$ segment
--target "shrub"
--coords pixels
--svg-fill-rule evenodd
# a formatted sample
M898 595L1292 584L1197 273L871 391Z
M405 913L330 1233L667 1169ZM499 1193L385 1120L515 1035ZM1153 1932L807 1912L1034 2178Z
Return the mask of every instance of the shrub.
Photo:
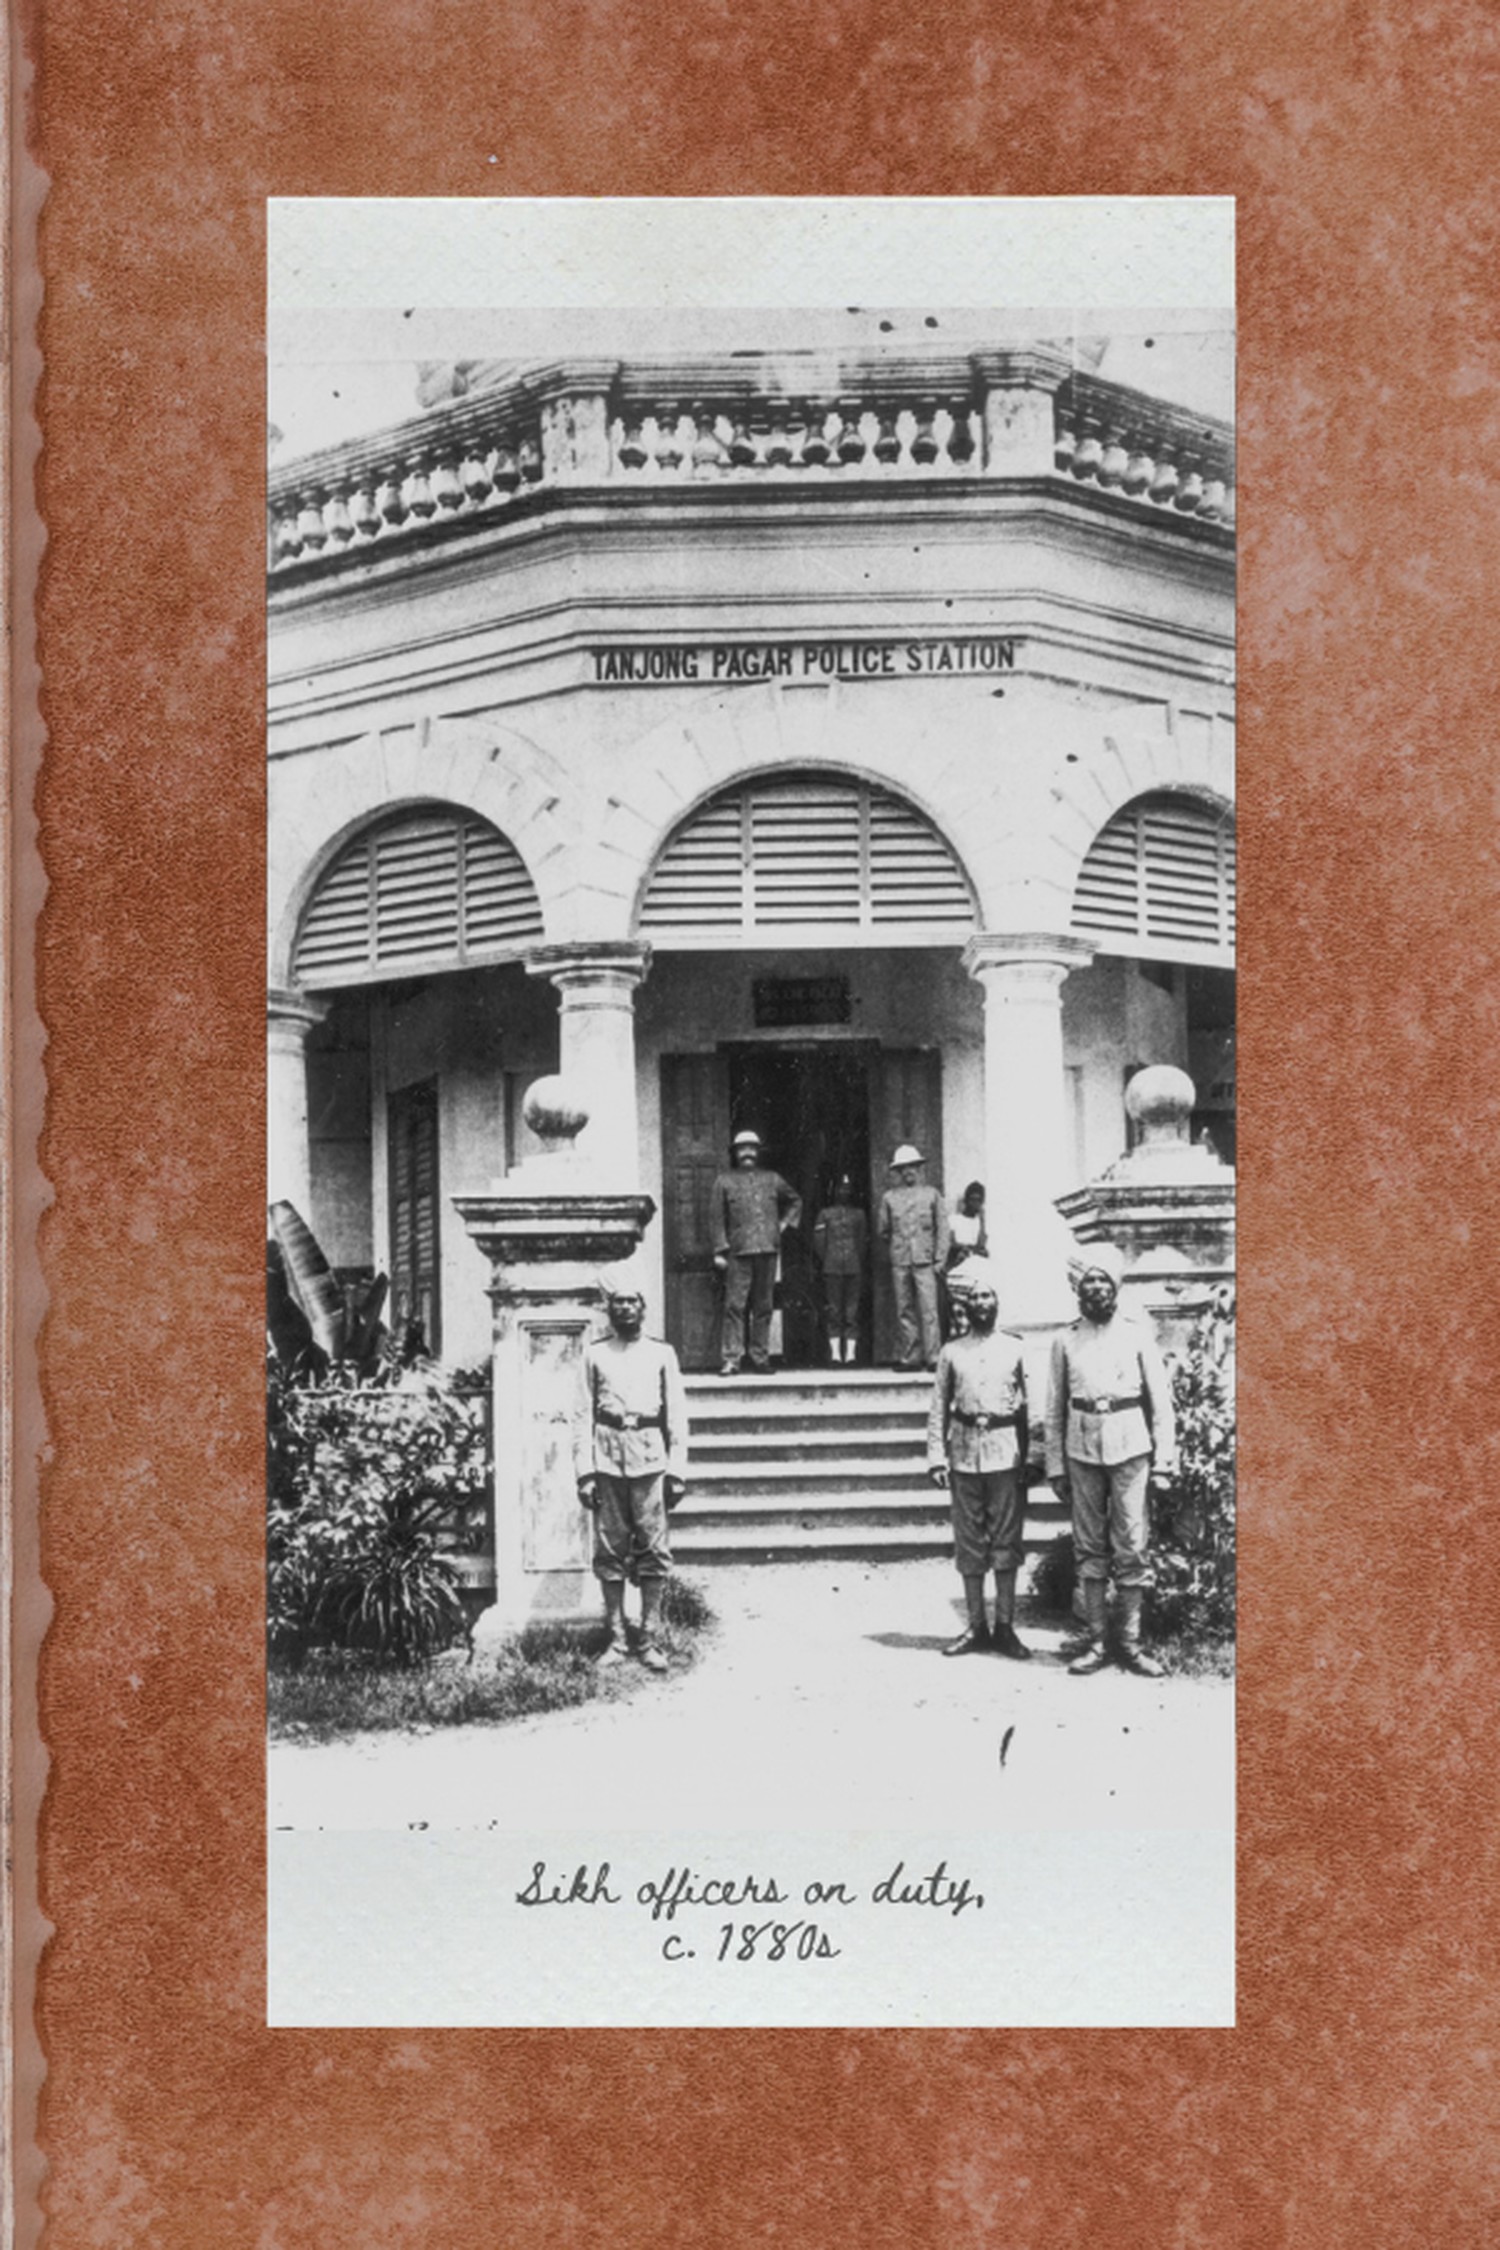
M1180 1472L1171 1485L1154 1497L1152 1554L1156 1583L1151 1603L1152 1622L1158 1634L1184 1634L1192 1638L1226 1639L1234 1634L1236 1589L1236 1487L1235 1420L1232 1383L1233 1309L1228 1298L1198 1320L1184 1352L1170 1356L1168 1364L1178 1428Z
M484 1533L488 1477L483 1424L442 1377L432 1374L413 1387L387 1391L350 1384L311 1388L294 1382L274 1358L268 1364L268 1640L271 1653L296 1665L316 1649L342 1649L400 1665L417 1664L463 1636L468 1626L451 1553L478 1544Z

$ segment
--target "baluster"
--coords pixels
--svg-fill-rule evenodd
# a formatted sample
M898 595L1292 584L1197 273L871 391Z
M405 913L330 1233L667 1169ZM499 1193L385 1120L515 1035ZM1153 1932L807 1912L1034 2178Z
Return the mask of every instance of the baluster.
M792 447L787 406L784 402L771 405L768 416L768 431L764 453L765 466L772 470L786 470L792 461Z
M1204 489L1203 480L1196 463L1186 458L1183 465L1186 473L1171 504L1177 509L1187 514L1196 512L1203 497Z
M1064 420L1062 408L1055 408L1054 464L1057 470L1065 474L1071 474L1078 441L1076 433L1070 422Z
M746 412L741 411L732 412L730 417L732 426L728 452L731 463L737 467L753 467L756 462L756 448L749 430Z
M438 457L431 485L433 495L439 507L451 513L462 505L464 494L458 473L458 455L449 448Z
M936 399L924 399L919 402L915 415L916 426L910 447L911 459L919 466L929 466L938 459L939 445L935 428L937 405Z
M375 493L375 506L385 526L394 531L406 520L407 511L399 478L391 472L382 476Z
M497 494L502 498L514 491L520 481L521 470L514 450L509 444L503 443L496 448L492 459L491 472Z
M810 400L805 404L806 426L799 453L800 465L807 467L825 467L829 462L831 451L826 432L830 409L827 400Z
M692 450L692 463L695 474L716 475L727 463L726 450L718 435L717 428L718 417L717 409L700 400L693 405L692 412L695 434Z
M327 533L322 512L323 494L319 488L313 488L300 496L297 520L297 528L303 547L318 553L326 545Z
M1205 520L1222 521L1225 511L1226 487L1222 479L1210 478L1205 484L1198 512Z
M963 468L974 459L976 445L970 403L967 397L962 396L949 402L948 410L951 420L947 451L949 459L956 467Z
M617 456L621 465L628 470L637 471L643 469L647 458L647 450L644 440L644 415L638 411L633 411L622 418L622 436Z
M1128 465L1129 457L1122 442L1122 432L1118 429L1109 430L1097 473L1100 484L1107 489L1114 489L1122 484Z
M435 514L436 506L427 478L428 456L422 451L409 457L403 495L410 513L425 520Z
M347 502L347 486L341 484L331 487L323 512L325 525L331 540L342 546L347 544L354 538L354 528Z
M1074 477L1083 480L1096 476L1103 458L1103 448L1096 430L1092 425L1081 425L1082 434L1073 456L1071 468Z
M902 446L897 430L897 411L881 411L877 413L878 428L872 451L876 460L886 467L894 466L900 457Z
M350 488L348 504L352 529L356 539L370 539L377 535L380 527L380 519L374 504L372 487L369 480L362 480Z
M483 507L494 489L494 481L486 458L475 449L469 449L464 452L459 469L459 478L464 494L475 508Z
M1148 496L1152 502L1164 506L1169 503L1178 486L1178 471L1173 462L1164 455L1159 458Z
M541 479L543 468L541 448L535 433L530 431L523 436L517 451L517 462L521 478L527 484L535 484Z
M853 467L863 462L867 450L862 428L863 410L861 401L857 397L841 398L837 404L840 426L836 449L840 464L845 467Z
M1122 490L1132 497L1142 497L1148 492L1154 472L1155 465L1153 457L1145 451L1138 449L1130 454L1122 481Z
M671 475L677 470L683 458L683 450L678 437L679 407L675 401L667 400L660 403L654 411L657 435L654 451L657 466L664 474Z
M300 552L303 545L295 505L292 510L273 516L273 567L280 567L295 559Z

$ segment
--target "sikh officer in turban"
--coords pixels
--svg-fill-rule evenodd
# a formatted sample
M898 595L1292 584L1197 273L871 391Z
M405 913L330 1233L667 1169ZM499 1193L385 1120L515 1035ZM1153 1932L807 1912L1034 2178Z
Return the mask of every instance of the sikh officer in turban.
M574 1462L579 1501L594 1517L593 1567L603 1592L608 1637L599 1665L618 1665L629 1654L623 1613L626 1582L640 1584L642 1609L639 1660L657 1673L668 1668L658 1637L663 1585L672 1571L667 1518L685 1495L688 1430L685 1394L677 1356L670 1344L643 1335L645 1304L638 1272L629 1266L611 1273L605 1284L609 1333L585 1347L580 1397L574 1423Z
M1073 1538L1084 1605L1086 1641L1068 1668L1076 1676L1095 1674L1109 1662L1106 1644L1107 1586L1112 1572L1119 1596L1120 1660L1126 1669L1147 1677L1161 1677L1162 1666L1141 1647L1142 1602L1152 1577L1148 1557L1147 1493L1152 1469L1163 1478L1176 1473L1176 1434L1170 1384L1150 1326L1118 1305L1125 1261L1114 1244L1088 1244L1075 1285L1081 1317L1053 1340L1046 1420L1046 1466L1051 1487L1071 1506Z
M991 1649L1002 1656L1026 1661L1032 1653L1014 1630L1016 1583L1022 1556L1028 1421L1025 1380L1020 1339L997 1327L998 1299L991 1268L978 1258L966 1261L965 1326L941 1350L936 1367L927 1433L928 1474L935 1485L949 1492L957 1562L967 1606L967 1628L943 1650L949 1657ZM991 1571L996 1582L993 1632L985 1615L985 1580Z

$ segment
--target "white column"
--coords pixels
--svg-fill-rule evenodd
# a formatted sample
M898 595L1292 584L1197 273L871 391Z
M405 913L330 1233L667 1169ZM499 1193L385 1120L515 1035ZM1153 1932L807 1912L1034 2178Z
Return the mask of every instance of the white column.
M976 935L965 949L964 964L983 988L985 1000L985 1146L988 1234L999 1273L1003 1317L1027 1325L1072 1317L1073 1303L1065 1269L1072 1236L1055 1208L1055 1198L1069 1187L1071 1134L1064 1070L1061 997L1065 977L1092 958L1093 947L1069 936L1044 933Z
M327 1013L328 1001L298 990L272 990L268 995L267 1119L268 1125L267 1202L289 1201L307 1224L312 1224L306 1044L310 1031Z
M627 941L540 946L526 958L529 973L549 976L559 992L559 1073L588 1087L590 1119L577 1147L594 1175L611 1188L626 1193L638 1186L639 1164L634 997L649 968L649 949Z

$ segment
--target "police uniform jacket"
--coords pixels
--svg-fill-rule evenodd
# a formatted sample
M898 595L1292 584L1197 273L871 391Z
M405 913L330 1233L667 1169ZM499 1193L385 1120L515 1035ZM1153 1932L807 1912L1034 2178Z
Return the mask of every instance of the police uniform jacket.
M880 1208L879 1232L888 1249L892 1267L940 1266L945 1258L949 1239L947 1214L938 1191L929 1184L893 1187L884 1194Z
M802 1214L801 1200L792 1188L775 1171L736 1169L718 1174L712 1196L713 1254L731 1253L741 1257L774 1252L779 1248L783 1217L789 1226L797 1226Z
M1046 1422L1047 1474L1051 1477L1063 1474L1065 1457L1107 1466L1154 1453L1159 1464L1176 1459L1175 1423L1168 1377L1150 1327L1132 1314L1117 1309L1108 1321L1099 1325L1081 1318L1053 1340Z
M866 1256L868 1225L865 1213L854 1206L834 1204L825 1208L819 1213L814 1230L814 1247L824 1275L862 1274Z
M1027 1406L1020 1340L1013 1335L996 1329L986 1336L971 1332L953 1338L942 1350L936 1368L927 1432L927 1458L929 1467L947 1462L952 1470L970 1473L987 1473L1015 1468L1021 1460L1019 1418Z
M575 1475L598 1473L620 1477L639 1477L663 1473L685 1481L688 1435L685 1392L675 1349L661 1341L643 1336L628 1342L612 1333L586 1346L573 1434Z

